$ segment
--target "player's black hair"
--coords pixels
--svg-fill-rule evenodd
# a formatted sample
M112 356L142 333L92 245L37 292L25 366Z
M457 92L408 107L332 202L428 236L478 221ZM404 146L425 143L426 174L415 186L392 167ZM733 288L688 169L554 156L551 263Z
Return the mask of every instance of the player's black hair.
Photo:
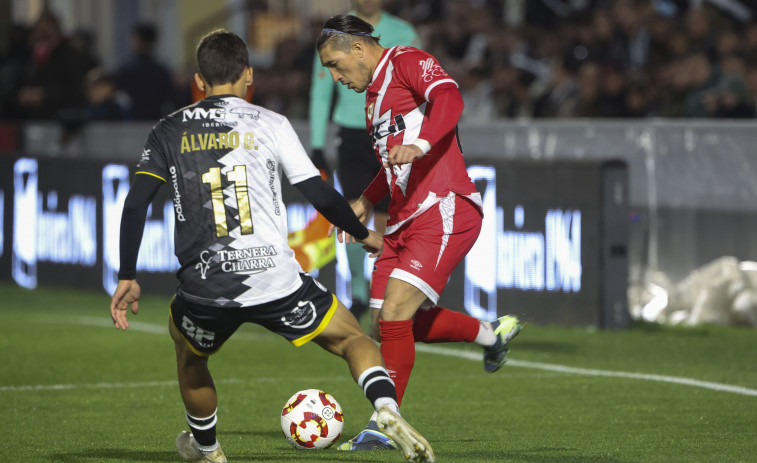
M204 78L207 83L212 86L236 82L241 76L243 72L249 65L249 56L247 46L239 36L223 29L219 29L204 36L197 45L196 57L200 75Z
M348 51L355 40L370 41L379 44L379 37L373 37L372 33L374 29L372 25L356 16L345 14L331 17L324 25L323 29L316 43L316 50L320 50L327 41L330 47L346 52Z

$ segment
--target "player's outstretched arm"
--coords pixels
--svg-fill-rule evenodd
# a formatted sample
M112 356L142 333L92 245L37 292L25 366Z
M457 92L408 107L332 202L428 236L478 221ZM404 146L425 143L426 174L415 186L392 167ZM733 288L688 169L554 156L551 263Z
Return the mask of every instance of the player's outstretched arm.
M136 315L138 312L138 301L141 294L141 289L136 280L120 280L111 300L110 309L112 319L116 328L126 330L129 326L127 319L127 310L131 305L131 312Z
M362 196L351 204L352 210L355 215L362 224L366 225L370 217L370 214L374 205L363 196ZM329 228L327 235L329 237L333 236L336 231L337 240L341 243L358 242L355 238L347 235L345 231L332 224Z
M330 185L319 177L312 177L293 185L298 189L328 221L332 223L336 228L340 229L359 240L363 240L369 238L369 231L362 222L341 194L340 194Z
M150 175L136 175L135 179L125 200L121 221L119 251L120 259L119 282L111 300L110 309L111 316L115 327L124 330L129 326L126 312L130 305L132 313L136 315L138 311L138 302L141 292L140 287L136 280L137 260L148 209L157 191L164 182L160 179Z

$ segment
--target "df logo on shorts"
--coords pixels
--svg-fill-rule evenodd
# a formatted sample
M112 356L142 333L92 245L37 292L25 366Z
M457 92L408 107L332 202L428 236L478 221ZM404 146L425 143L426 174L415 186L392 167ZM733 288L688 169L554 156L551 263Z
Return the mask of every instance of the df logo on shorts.
M281 318L282 322L286 325L296 329L301 329L309 326L316 320L316 309L314 305L311 301L300 301L297 306L289 313Z

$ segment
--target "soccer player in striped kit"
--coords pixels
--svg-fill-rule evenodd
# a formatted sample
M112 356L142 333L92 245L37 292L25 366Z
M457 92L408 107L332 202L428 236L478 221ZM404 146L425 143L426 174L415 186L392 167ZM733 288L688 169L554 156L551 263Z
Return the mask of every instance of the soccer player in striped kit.
M376 410L382 430L400 444L408 460L434 462L433 452L427 441L400 417L395 387L383 365L379 350L342 303L307 273L303 272L288 244L286 208L281 199L281 172L305 196L324 217L351 233L376 253L381 250L381 237L358 221L346 200L321 178L286 117L243 100L253 78L247 47L240 37L227 31L216 31L205 36L198 45L196 82L207 98L164 117L153 127L137 167L136 177L126 198L121 223L119 281L109 309L116 328L128 329L127 310L137 313L140 288L136 280L137 258L148 208L160 186L168 184L173 202L175 222L175 252L180 264L178 290L170 305L169 331L175 345L179 386L190 431L181 431L176 440L177 451L185 461L221 463L228 461L216 438L217 394L207 361L244 322L258 323L298 347L311 340L326 350L345 359L354 378Z
M336 172L344 196L350 203L359 198L365 186L374 178L381 167L375 156L371 137L366 131L364 116L365 98L343 86L335 84L326 68L322 66L316 54L312 76L309 118L311 133L312 158L316 167L327 170L323 150L326 145L327 128L333 100L333 121L337 128L338 146L336 156ZM374 34L380 35L385 46L406 45L420 47L420 39L409 23L382 10L382 0L354 0L354 14L374 26ZM366 255L361 246L353 243L345 247L350 276L351 302L350 310L359 320L369 307L369 282L365 276L365 263ZM374 229L383 234L387 217L388 197L373 206Z
M395 383L400 404L415 361L415 342L474 342L484 347L484 368L491 373L504 365L508 342L522 329L516 316L506 315L491 323L435 305L451 273L475 243L481 228L482 218L481 197L467 173L457 133L457 124L463 109L463 101L456 82L448 75L433 56L417 48L402 46L387 48L380 45L371 25L353 15L338 15L326 22L316 45L321 62L331 73L333 80L359 93L365 92L365 114L368 133L372 135L375 154L384 167L352 205L354 213L365 223L374 205L387 195L391 196L382 255L376 260L372 277L370 308L380 309L379 334L386 367ZM363 432L351 440L350 451L392 447L392 442L378 433L374 414Z

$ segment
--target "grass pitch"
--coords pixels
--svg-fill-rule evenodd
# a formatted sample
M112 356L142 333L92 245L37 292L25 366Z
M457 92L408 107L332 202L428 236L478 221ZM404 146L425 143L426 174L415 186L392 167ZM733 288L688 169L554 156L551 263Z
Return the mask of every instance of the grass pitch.
M456 344L418 347L416 366L403 403L403 415L429 439L440 462L757 462L757 332L750 328L671 328L637 323L630 331L612 332L530 325L512 342L511 362L493 375L484 372L477 346ZM143 296L139 316L130 316L131 330L122 333L111 326L108 295L50 288L28 291L0 282L0 347L4 364L0 380L0 454L8 461L41 462L180 462L172 441L186 425L176 382L173 345L167 333L168 297ZM245 326L210 361L219 394L218 437L231 462L404 462L399 452L342 453L332 449L308 452L291 449L281 434L278 417L283 404L297 389L322 388L336 397L345 411L345 427L340 442L360 431L372 409L350 377L344 362L311 344L295 349L284 340L257 327Z

